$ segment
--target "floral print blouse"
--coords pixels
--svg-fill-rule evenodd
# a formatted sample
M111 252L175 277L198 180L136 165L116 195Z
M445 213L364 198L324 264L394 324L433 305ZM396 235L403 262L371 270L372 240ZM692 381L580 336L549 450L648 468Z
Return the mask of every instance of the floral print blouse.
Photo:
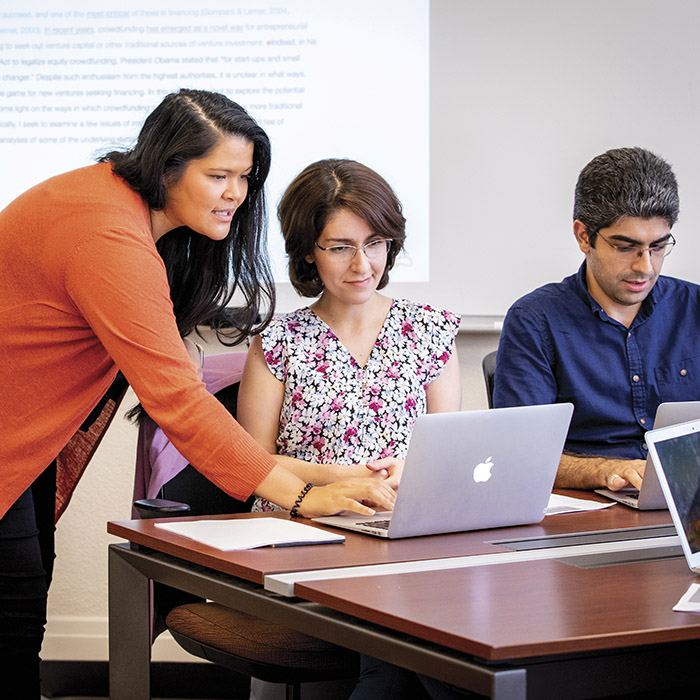
M460 320L455 314L404 300L394 300L365 366L361 367L326 324L308 306L274 320L261 334L262 347L268 367L275 377L285 385L277 443L278 453L315 463L358 464L389 456L404 459L416 417L426 412L426 387L439 376L450 355ZM259 498L254 510L266 510L271 506Z

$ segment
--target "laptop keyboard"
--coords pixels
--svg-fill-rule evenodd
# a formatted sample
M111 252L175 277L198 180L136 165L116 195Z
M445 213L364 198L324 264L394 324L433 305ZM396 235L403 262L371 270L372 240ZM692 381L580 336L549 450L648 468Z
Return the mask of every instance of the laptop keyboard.
M385 520L367 521L363 521L360 523L364 527L371 527L377 529L388 530L390 520L386 519Z

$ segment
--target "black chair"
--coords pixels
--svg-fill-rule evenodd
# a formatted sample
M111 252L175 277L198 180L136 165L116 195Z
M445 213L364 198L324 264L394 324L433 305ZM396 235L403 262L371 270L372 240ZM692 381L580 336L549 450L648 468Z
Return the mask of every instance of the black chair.
M287 700L301 700L301 683L358 678L359 672L359 657L357 653L291 629L212 602L208 602L184 592L159 584L154 584L154 604L162 623L159 630L168 629L179 645L190 653L246 676L274 683L285 683ZM204 515L249 511L253 500L243 503L233 498L214 485L192 466L188 466L162 488L158 499L141 499L133 504L143 518L168 517L180 515ZM236 411L238 383L215 394L234 416Z
M497 351L493 351L484 356L482 363L482 369L485 381L489 408L493 408L494 378L496 367Z

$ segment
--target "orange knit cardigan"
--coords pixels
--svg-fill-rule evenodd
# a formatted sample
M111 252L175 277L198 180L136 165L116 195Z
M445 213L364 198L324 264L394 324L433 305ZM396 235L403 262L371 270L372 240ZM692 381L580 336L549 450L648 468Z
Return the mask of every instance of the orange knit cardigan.
M101 163L54 177L29 190L0 212L0 436L0 517L64 448L121 370L146 410L181 453L209 479L237 498L246 499L274 466L275 462L231 417L199 380L177 331L165 269L150 233L148 210L143 200L112 172L109 163ZM59 462L57 512L61 512L81 475L82 467L61 471Z

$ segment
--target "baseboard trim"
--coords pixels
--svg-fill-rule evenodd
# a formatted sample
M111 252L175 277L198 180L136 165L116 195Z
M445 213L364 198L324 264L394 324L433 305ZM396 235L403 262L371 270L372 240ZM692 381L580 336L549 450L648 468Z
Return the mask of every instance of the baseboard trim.
M41 653L42 659L54 661L108 661L109 656L108 631L108 618L93 616L65 616L55 615L49 617ZM155 640L152 650L152 661L163 662L196 663L200 661L183 650L166 630Z

